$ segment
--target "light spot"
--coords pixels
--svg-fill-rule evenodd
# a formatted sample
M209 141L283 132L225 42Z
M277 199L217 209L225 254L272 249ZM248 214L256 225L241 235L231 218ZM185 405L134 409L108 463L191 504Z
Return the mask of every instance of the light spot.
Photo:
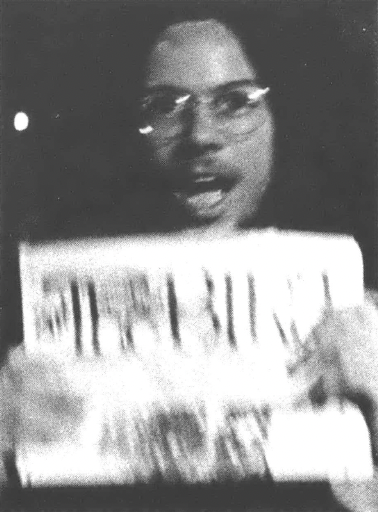
M153 130L154 129L150 126L147 126L143 128L139 128L139 132L143 135L150 134Z
M17 131L22 131L26 130L29 124L29 119L27 115L23 112L19 112L15 115L14 120L14 126Z

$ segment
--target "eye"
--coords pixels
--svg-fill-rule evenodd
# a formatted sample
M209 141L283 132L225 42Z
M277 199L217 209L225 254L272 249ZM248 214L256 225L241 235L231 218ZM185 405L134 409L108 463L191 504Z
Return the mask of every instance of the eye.
M237 90L232 90L224 93L216 99L215 105L218 112L225 115L233 115L239 113L248 107L249 103L249 97L247 91Z
M245 88L241 89L235 89L227 91L222 94L216 99L215 106L219 114L231 116L243 115L258 107L261 103L261 99L265 94L265 90L259 89L254 89Z
M170 94L157 94L159 95L150 96L144 99L142 103L142 111L144 115L153 119L161 117L169 117L174 115L181 110L189 95L181 96Z

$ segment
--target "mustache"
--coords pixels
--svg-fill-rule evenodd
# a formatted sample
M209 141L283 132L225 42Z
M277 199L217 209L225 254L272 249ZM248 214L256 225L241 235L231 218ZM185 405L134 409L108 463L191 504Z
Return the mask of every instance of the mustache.
M170 189L176 192L180 191L193 192L201 190L203 191L215 189L222 189L227 192L240 178L240 174L238 170L214 156L209 155L193 157L188 160L176 160L170 168L165 170L165 180L169 183Z
M196 176L207 176L205 175L224 176L230 174L231 166L220 159L214 154L207 153L200 155L193 155L189 158L175 158L173 167L175 171L176 175L187 176L191 177Z
M238 180L238 177L232 174L226 173L226 170L223 165L215 162L213 162L207 166L202 167L200 172L195 169L193 170L191 165L178 168L176 168L174 172L171 172L169 177L170 187L174 192L179 192L181 191L190 193L203 192L218 189L225 191L229 191L235 184ZM195 167L202 164L194 164Z
M220 149L220 146L214 143L199 144L189 140L185 140L180 144L178 145L175 152L174 157L177 162L183 162L197 160L205 160L212 159L213 155Z

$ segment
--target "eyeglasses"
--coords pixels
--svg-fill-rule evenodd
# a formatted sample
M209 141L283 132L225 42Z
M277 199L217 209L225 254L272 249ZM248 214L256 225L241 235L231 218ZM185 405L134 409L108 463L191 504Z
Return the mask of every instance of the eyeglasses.
M189 127L194 115L194 109L200 105L207 105L209 118L214 129L225 134L230 137L239 138L256 130L265 123L268 110L265 97L271 88L260 88L255 85L242 83L231 86L214 93L203 95L185 94L165 90L153 92L142 99L140 103L140 113L142 121L139 132L144 135L149 135L164 140L176 138L184 133Z

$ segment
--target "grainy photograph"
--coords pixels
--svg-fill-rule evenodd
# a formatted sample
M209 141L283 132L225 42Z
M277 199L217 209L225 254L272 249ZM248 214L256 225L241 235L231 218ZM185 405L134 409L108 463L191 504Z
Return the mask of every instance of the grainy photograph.
M1 10L0 427L0 506L13 511L89 512L145 510L368 512L378 511L378 243L377 100L378 8L376 0L216 0L200 2L185 0L99 0L41 1L3 0Z

